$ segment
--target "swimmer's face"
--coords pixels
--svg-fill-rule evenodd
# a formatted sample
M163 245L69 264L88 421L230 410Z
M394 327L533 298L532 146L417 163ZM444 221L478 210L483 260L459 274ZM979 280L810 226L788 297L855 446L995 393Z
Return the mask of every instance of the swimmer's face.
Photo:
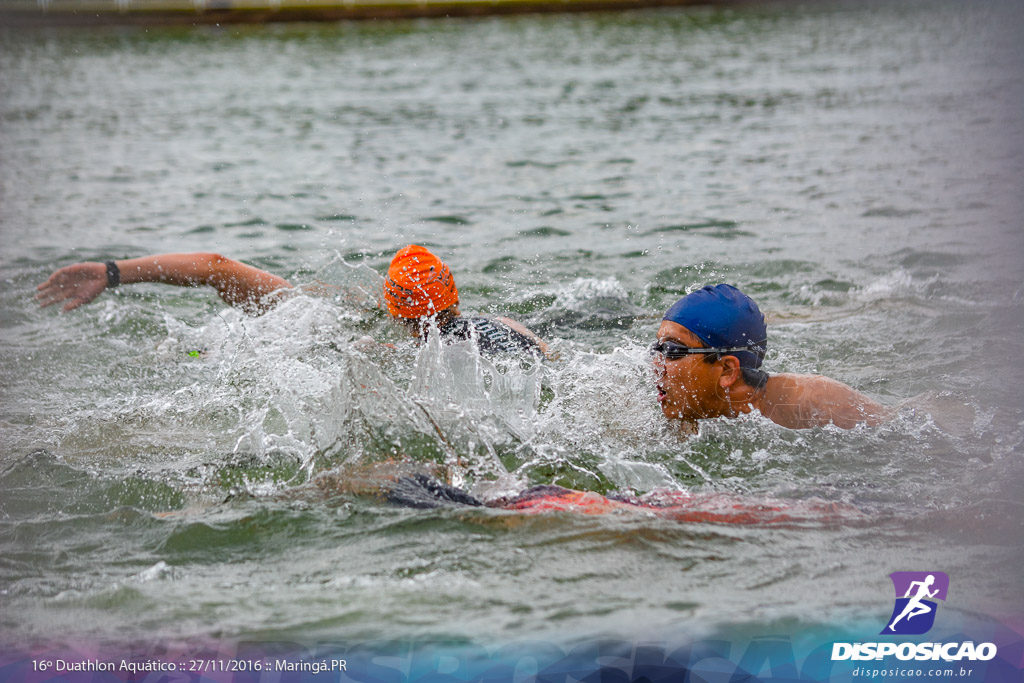
M718 394L718 381L722 374L721 362L705 363L705 356L697 354L669 361L661 354L654 354L653 362L659 401L664 415L668 418L691 421L722 414L721 400ZM658 331L657 338L659 342L672 341L696 348L706 346L699 338L683 326L671 321L663 321Z

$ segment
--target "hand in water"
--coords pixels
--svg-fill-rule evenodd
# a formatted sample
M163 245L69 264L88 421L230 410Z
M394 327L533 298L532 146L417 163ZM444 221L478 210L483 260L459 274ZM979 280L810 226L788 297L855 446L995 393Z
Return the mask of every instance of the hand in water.
M63 311L69 311L96 298L107 286L106 266L102 263L94 262L85 262L64 267L54 272L47 281L38 286L35 297L42 307L64 302Z

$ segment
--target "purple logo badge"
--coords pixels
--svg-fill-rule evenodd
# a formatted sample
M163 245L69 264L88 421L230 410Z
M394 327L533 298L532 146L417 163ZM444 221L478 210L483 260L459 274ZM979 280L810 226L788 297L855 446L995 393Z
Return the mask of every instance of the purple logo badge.
M939 571L915 572L893 572L889 575L894 585L896 598L894 608L888 624L881 634L917 635L924 634L933 627L937 605L935 599L945 601L949 585L949 575Z

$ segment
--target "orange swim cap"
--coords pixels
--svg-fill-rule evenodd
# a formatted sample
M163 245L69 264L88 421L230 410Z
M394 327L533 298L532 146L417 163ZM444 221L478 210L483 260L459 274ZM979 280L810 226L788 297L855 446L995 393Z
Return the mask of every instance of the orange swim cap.
M384 284L384 295L389 313L395 317L414 318L430 316L458 303L458 291L448 266L425 248L415 245L409 245L398 251L391 262Z

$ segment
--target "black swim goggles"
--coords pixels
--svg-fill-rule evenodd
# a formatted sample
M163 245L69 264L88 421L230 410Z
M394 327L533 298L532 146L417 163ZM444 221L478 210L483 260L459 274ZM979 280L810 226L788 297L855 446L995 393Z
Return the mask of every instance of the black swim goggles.
M667 340L653 343L649 349L650 356L660 354L667 360L675 360L691 355L725 354L755 350L748 346L732 347L691 347L675 341Z

